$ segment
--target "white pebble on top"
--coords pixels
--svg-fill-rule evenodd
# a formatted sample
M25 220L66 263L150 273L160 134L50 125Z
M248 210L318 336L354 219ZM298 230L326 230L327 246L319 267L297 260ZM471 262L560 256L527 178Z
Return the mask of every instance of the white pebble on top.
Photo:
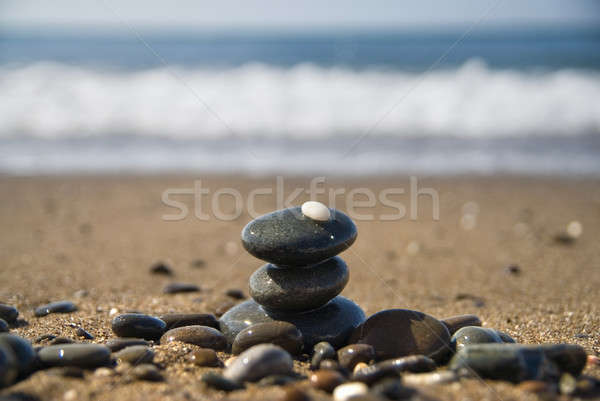
M303 203L301 209L302 213L307 217L313 220L321 221L325 221L329 220L331 215L330 211L328 207L322 203L315 201L308 201Z

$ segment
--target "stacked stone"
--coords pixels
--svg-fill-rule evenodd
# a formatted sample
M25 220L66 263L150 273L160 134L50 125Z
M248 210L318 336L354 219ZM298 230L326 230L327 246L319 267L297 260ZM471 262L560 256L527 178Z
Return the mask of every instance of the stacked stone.
M242 231L242 242L246 250L254 256L267 262L250 277L250 294L253 299L238 305L223 315L220 322L221 330L231 344L240 331L254 324L276 321L284 321L294 324L302 334L305 350L312 350L312 346L321 341L326 341L337 347L344 345L350 334L365 318L364 312L351 300L338 295L348 282L349 275L346 263L337 255L352 245L357 235L356 227L350 218L340 211L328 208L320 202L309 201L298 207L289 208L262 216L250 222Z

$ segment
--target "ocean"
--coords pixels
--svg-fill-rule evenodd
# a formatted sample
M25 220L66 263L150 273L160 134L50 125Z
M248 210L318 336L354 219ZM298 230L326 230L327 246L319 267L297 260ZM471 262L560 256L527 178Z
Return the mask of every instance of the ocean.
M0 174L18 174L190 172L372 175L401 173L444 174L493 174L600 175L600 28L519 28L458 30L266 32L120 32L0 31Z

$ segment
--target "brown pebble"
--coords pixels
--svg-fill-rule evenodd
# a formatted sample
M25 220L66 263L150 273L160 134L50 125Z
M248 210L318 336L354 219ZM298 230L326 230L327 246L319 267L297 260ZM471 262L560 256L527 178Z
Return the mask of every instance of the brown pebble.
M217 367L221 365L221 363L215 351L211 349L206 348L202 348L191 353L189 358L191 362L198 366L209 367Z
M341 368L338 362L334 360L330 359L323 359L319 364L318 368L324 370L332 370L339 371Z
M63 337L56 337L49 342L50 345L67 344L75 343L75 341L69 338Z
M447 328L451 336L452 335L461 328L469 326L481 326L482 322L478 316L470 314L461 315L453 316L440 320Z
M239 332L235 338L232 345L232 353L236 355L253 346L258 344L267 343L278 345L293 355L297 355L301 352L303 345L302 335L295 325L284 321L267 322L255 324L248 327Z
M137 366L131 370L131 376L138 380L151 381L162 381L163 378L157 367L151 364L142 364Z
M345 382L345 378L339 372L332 370L326 370L320 369L311 374L309 379L310 383L313 387L330 393L339 385Z
M310 401L310 397L303 391L296 386L283 386L284 396L280 399L283 401Z
M337 354L339 363L342 367L351 371L352 371L357 363L362 362L367 363L375 358L375 353L374 349L371 345L365 344L352 344L338 350Z
M230 300L226 300L218 305L215 310L215 315L219 317L220 317L237 304L234 301Z
M210 348L216 350L222 350L226 348L227 342L222 333L212 327L195 325L175 328L164 333L160 340L161 345L171 342L176 341L197 345L204 348Z
M527 380L529 381L524 381L520 383L517 387L519 390L528 392L533 393L544 393L548 392L552 389L550 384L546 382L542 381L534 380Z

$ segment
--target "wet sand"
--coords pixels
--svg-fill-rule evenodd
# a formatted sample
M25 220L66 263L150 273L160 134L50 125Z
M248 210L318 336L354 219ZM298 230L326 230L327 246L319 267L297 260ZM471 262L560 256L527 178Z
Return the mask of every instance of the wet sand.
M600 355L600 246L600 180L521 177L474 177L420 178L418 186L434 188L440 196L440 216L433 220L431 197L420 196L417 219L356 221L359 235L354 246L342 254L350 269L350 281L342 294L356 301L368 315L385 308L399 307L419 310L440 318L458 314L475 313L487 326L505 331L522 343L572 343L581 345L591 354ZM11 331L32 340L45 333L77 339L71 321L95 335L93 342L102 343L112 337L110 313L135 310L153 314L168 312L212 312L237 302L224 294L229 287L247 290L248 277L262 263L242 250L239 239L241 229L251 218L246 211L232 221L196 219L192 214L180 221L165 221L164 215L177 212L160 201L166 188L190 188L198 178L212 193L223 187L236 188L246 200L249 192L258 187L275 188L275 177L210 176L42 177L25 178L1 177L0 302L16 305L25 321ZM41 371L0 393L22 393L41 400L128 400L281 399L280 387L258 388L227 394L208 389L197 380L207 369L192 366L184 357L194 346L157 346L157 360L164 369L165 383L128 382L124 376L100 377L89 371L84 380L55 377ZM537 399L536 395L522 393L510 384L464 380L460 383L421 389L423 394L434 399ZM369 188L376 194L387 187L404 188L407 194L395 197L410 210L410 187L408 177L382 177L376 178L328 179L325 188ZM34 318L33 308L43 303L66 299L77 303L79 312ZM572 221L582 222L583 235L567 246L552 239ZM172 281L195 283L203 289L198 293L163 295L162 288ZM149 274L149 267L162 260L175 270L173 278ZM257 196L256 211L263 214L276 208L275 196ZM286 178L286 193L297 187L308 188L310 179ZM358 209L359 213L379 215L394 212L378 202L374 209ZM220 210L226 214L235 209L231 197L221 196ZM191 195L172 196L194 209ZM329 399L324 393L308 390L314 400ZM600 378L600 368L588 368L586 373ZM520 274L507 272L508 265L519 265ZM211 209L209 196L204 204L203 210ZM295 205L308 198L300 195ZM337 207L347 210L342 201Z

